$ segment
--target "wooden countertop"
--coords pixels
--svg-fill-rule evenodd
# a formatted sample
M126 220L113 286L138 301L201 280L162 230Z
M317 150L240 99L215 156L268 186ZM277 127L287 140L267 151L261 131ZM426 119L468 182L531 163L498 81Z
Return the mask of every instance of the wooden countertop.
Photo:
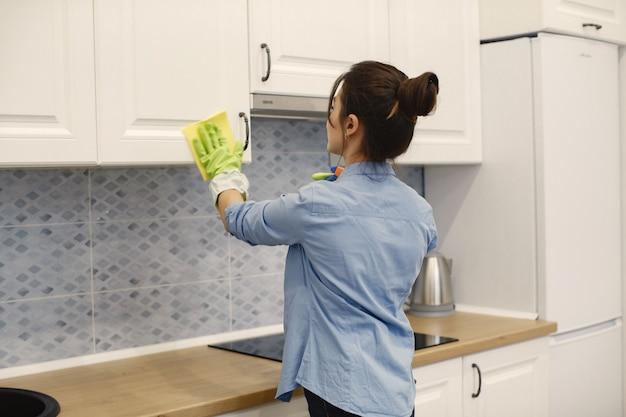
M29 389L46 393L57 399L61 406L61 417L209 417L273 401L282 365L278 362L202 346L154 354L1 380L0 386ZM419 318L408 315L415 332L459 338L459 341L416 351L413 360L413 368L468 354L547 335L556 331L556 323L458 312L451 316L438 318ZM295 394L301 394L301 388Z

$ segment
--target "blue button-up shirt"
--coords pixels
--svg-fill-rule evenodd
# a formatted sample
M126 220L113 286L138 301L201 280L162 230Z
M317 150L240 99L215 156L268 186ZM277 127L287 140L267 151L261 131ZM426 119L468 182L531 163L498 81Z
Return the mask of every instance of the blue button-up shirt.
M367 417L409 417L414 407L415 389L411 365L414 348L414 337L403 307L421 266L424 255L436 245L437 233L430 205L415 191L397 178L391 166L386 163L361 162L349 165L335 182L319 181L303 187L296 193L281 195L279 199L257 202L252 201L230 205L226 211L228 230L236 237L253 245L289 245L285 268L284 291L284 319L285 341L281 377L276 396L280 400L289 401L293 390L300 385L345 411Z

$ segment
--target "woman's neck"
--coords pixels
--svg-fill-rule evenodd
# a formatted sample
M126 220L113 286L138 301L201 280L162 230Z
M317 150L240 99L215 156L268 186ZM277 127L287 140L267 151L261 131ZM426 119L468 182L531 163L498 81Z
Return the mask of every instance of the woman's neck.
M367 161L367 158L363 155L347 155L349 156L344 156L345 165L346 167L354 163L360 162Z

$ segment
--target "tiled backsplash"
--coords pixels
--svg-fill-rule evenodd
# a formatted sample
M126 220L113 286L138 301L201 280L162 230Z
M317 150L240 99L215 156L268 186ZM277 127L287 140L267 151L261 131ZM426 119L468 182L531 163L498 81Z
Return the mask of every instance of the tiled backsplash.
M281 323L283 302L283 272L286 247L252 247L227 235L210 202L207 187L193 166L152 168L0 170L0 368L46 361ZM243 168L251 181L250 197L255 200L274 198L284 192L290 192L309 182L311 173L327 169L326 136L323 123L269 119L253 119L253 162ZM398 176L421 192L422 168L398 167Z

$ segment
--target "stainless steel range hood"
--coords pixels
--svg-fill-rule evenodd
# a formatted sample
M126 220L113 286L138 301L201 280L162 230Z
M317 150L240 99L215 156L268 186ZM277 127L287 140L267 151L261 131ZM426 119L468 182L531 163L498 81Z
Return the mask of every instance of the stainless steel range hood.
M313 120L326 120L327 116L328 102L328 98L322 97L316 97L296 96L253 93L251 103L252 101L251 116L282 118L302 119Z

